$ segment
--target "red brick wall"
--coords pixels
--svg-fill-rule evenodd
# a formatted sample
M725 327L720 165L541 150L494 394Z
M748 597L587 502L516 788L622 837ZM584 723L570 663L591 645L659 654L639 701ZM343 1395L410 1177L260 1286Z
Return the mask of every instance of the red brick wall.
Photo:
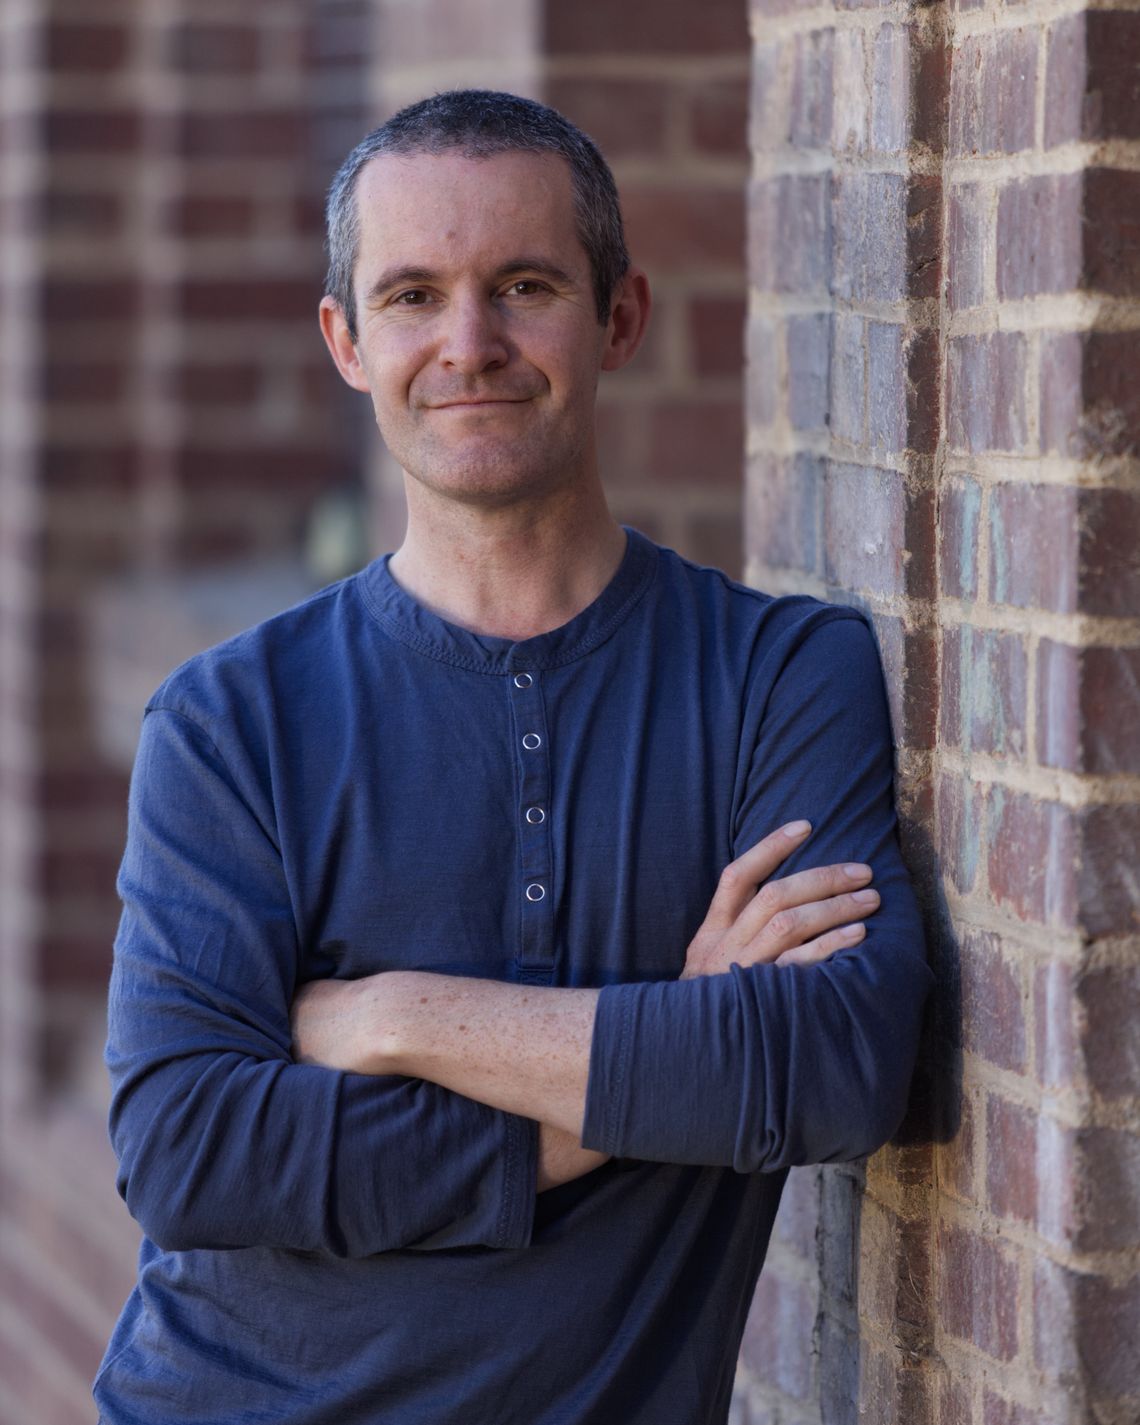
M860 1418L945 1425L1029 1425L1134 1420L1140 1410L1140 1213L1140 1065L1133 1047L1140 992L1134 851L1140 820L1137 580L1140 314L1135 234L1140 228L1140 14L1053 5L863 6L805 12L768 0L755 9L747 544L749 577L773 591L801 589L864 606L875 620L893 701L904 845L922 886L939 989L905 1141L857 1168L795 1174L744 1354L739 1420L788 1424Z
M102 1008L118 909L113 887L125 823L126 772L100 740L91 616L108 590L122 588L125 608L149 599L163 579L239 557L248 565L295 544L315 497L355 476L356 459L314 321L321 285L321 195L333 157L361 127L361 4L249 3L240 9L212 0L17 0L0 17L0 973L0 1419L7 1425L72 1425L92 1418L89 1383L133 1274L134 1230L114 1192L114 1164L105 1140ZM138 652L157 680L175 656L162 644Z

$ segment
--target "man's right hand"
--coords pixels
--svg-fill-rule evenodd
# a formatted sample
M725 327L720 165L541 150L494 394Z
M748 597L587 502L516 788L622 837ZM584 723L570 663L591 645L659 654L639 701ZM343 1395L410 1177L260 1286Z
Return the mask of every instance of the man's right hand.
M861 941L866 933L861 921L879 906L879 894L867 886L873 874L869 865L850 863L803 870L781 879L772 878L780 865L810 835L810 824L801 820L786 825L765 838L724 869L704 922L688 947L682 979L727 972L731 964L812 964Z

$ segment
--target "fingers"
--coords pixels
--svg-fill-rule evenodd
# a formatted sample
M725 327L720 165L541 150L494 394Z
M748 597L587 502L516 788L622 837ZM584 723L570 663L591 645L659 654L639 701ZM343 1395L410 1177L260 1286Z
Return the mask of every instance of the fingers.
M857 944L865 938L866 929L863 924L853 923L828 932L802 945L796 946L780 954L774 963L780 967L792 965L810 965L825 960L837 951Z
M724 868L704 922L710 930L728 929L756 896L758 886L767 880L789 855L805 841L811 830L810 822L800 820L789 823L770 834Z
M849 862L813 868L779 879L768 880L737 918L733 935L741 942L755 938L775 920L774 940L779 940L797 928L795 909L847 895L867 886L872 877L872 868L864 863ZM836 926L840 921L832 920L825 924L809 927L811 934ZM788 948L791 942L784 939L779 948ZM864 901L874 909L877 899ZM846 915L844 919L860 919L861 915ZM811 936L800 935L801 941Z

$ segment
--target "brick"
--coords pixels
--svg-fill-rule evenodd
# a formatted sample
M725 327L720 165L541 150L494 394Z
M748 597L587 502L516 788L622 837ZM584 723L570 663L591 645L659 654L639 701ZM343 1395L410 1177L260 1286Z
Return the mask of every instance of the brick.
M892 729L896 745L910 749L924 749L934 746L936 735L936 715L939 681L937 645L933 631L923 628L907 628L902 618L879 615L875 625L886 678Z
M1080 531L1080 561L1078 575L1079 605L1083 613L1107 617L1131 617L1140 606L1140 493L1131 489L1081 489L1077 496Z
M745 335L747 358L747 385L749 420L752 426L767 426L775 419L777 392L777 343L783 341L778 326L765 316L752 315L749 319Z
M262 380L262 371L252 364L220 363L191 363L187 362L170 372L170 390L175 399L189 404L236 406L248 405L256 399Z
M674 87L659 81L638 81L625 76L613 79L573 78L552 79L548 86L547 102L567 116L596 142L611 163L630 157L658 156L663 153L666 141L666 124ZM742 118L737 144L743 146L746 127Z
M208 111L181 113L176 116L173 144L175 152L189 159L225 159L229 160L282 159L295 163L298 154L304 151L306 138L303 116L293 109L244 110L229 112Z
M866 51L864 45L864 32L860 29L842 29L835 33L833 43L833 87L831 143L838 152L860 153L866 150L870 141L870 121L872 110L871 92L868 84Z
M233 74L247 75L255 71L258 65L260 39L258 30L251 25L184 22L171 28L166 38L166 61L170 68L183 74L210 76Z
M961 1029L963 1047L993 1065L1017 1073L1024 1072L1027 1056L1027 1035L1020 968L1015 960L1011 961L1001 955L1001 941L996 935L967 926L962 929L960 949L961 1001L962 1020Z
M1140 649L1095 647L1078 649L1041 640L1038 658L1038 756L1046 764L1095 774L1140 773Z
M43 117L43 135L46 146L53 153L60 156L93 154L101 156L134 153L139 146L141 135L140 116L135 111L103 109L60 109L48 111Z
M210 278L186 278L181 284L178 294L180 312L186 319L225 322L265 320L281 322L288 320L311 321L319 299L318 284L313 281L268 278L237 280Z
M1081 1367L1077 1349L1074 1315L1075 1314L1078 1274L1040 1255L1033 1263L1033 1326L1035 1363L1050 1379L1070 1388L1076 1383Z
M753 44L752 53L748 124L748 141L751 151L761 152L782 146L786 133L787 115L783 59L787 46L783 43Z
M715 84L701 86L692 96L690 114L690 142L697 152L706 155L745 161L748 156L749 85L745 82L726 79ZM624 125L628 82L623 87L617 120Z
M1118 1285L1096 1276L1077 1277L1074 1292L1074 1322L1077 1351L1097 1397L1134 1397L1140 1395L1140 1355L1134 1345L1140 1338L1140 1276L1134 1276Z
M940 1322L947 1335L969 1342L992 1357L1005 1361L1011 1360L1018 1351L1018 1271L1015 1259L993 1239L954 1226L944 1225L939 1232L938 1305Z
M40 318L50 325L122 322L130 321L137 315L139 290L133 279L109 276L95 279L48 278L40 289Z
M687 314L690 358L696 376L740 376L744 353L746 308L743 297L702 296L690 298Z
M1092 290L1122 297L1140 296L1140 173L1103 168L1090 168L1084 173L1083 252L1083 285Z
M993 602L1021 607L1037 607L1066 614L1077 609L1077 503L1075 490L1063 487L1007 484L992 489L990 496L990 595Z
M710 268L738 270L744 239L744 208L738 191L717 188L699 189L692 186L650 186L626 183L622 192L623 208L629 246L636 259L654 272L672 272L698 268L702 274Z
M831 215L830 184L826 175L787 175L754 183L750 191L749 273L760 290L829 296L831 279Z
M130 372L124 363L113 360L90 362L51 360L44 364L42 375L42 393L45 399L54 403L73 405L106 405L121 401L126 393Z
M256 212L255 202L251 196L212 194L183 194L166 206L163 216L163 223L167 230L183 237L194 238L214 237L225 238L249 236L253 228Z
M701 482L731 489L741 483L743 464L742 415L739 402L720 400L673 400L656 410L652 422L650 442L650 469L655 480Z
M997 223L997 287L999 299L1005 300L1073 290L1079 285L1082 261L1082 174L1037 176L1005 184L999 195Z
M1140 331L1101 332L1095 330L1084 337L1081 387L1085 405L1082 421L1082 432L1088 454L1135 454L1140 452L1140 385L1133 376L1140 363Z
M95 491L103 498L124 497L134 492L138 477L138 452L131 446L64 445L56 440L45 445L40 457L40 476L44 491L48 495Z
M950 108L950 148L955 155L1016 152L1034 147L1038 37L1034 27L966 37L958 49L951 69Z
M302 448L267 444L244 450L232 447L183 446L171 452L172 477L186 489L213 493L238 490L252 493L260 489L278 492L286 488L299 501L334 481L337 472L330 470L327 451L320 447ZM256 523L260 516L250 507L251 520ZM226 516L219 511L219 519L224 522Z
M698 10L678 9L670 12L668 24L663 24L657 0L626 0L620 7L602 8L561 3L547 7L544 47L550 55L610 53L705 55L724 52L734 55L748 53L747 8L728 0L712 0Z
M996 332L991 334L964 336L949 341L947 349L947 436L952 447L978 453L991 450L1022 452L1028 441L1025 395L1026 338L1019 332Z
M939 1388L939 1402L938 1425L974 1425L970 1388L968 1384L956 1378L947 1371L942 1373ZM964 8L960 0L957 8Z
M984 189L979 184L964 184L951 188L948 201L948 299L952 309L961 310L980 305L984 301L986 249L989 227L984 207Z
M977 597L978 589L977 553L982 501L981 491L976 482L967 477L946 477L942 482L939 504L939 586L949 596L972 600Z
M1082 1219L1075 1243L1078 1250L1124 1252L1140 1247L1140 1137L1128 1129L1089 1127L1078 1132L1078 1147L1081 1159Z
M1040 338L1040 391L1039 428L1042 450L1079 458L1087 452L1083 433L1084 409L1082 387L1083 335L1076 332L1043 333Z
M813 1382L813 1360L811 1346L817 1308L813 1293L802 1283L784 1278L770 1270L762 1275L756 1289L753 1307L745 1328L741 1355L747 1367L794 1399L804 1401L810 1398Z
M789 316L786 325L786 354L788 389L788 416L794 430L821 431L827 427L830 362L830 316L827 312L800 316Z
M1086 69L1085 40L1085 14L1077 14L1058 19L1049 29L1047 43L1044 141L1046 149L1077 140L1083 136Z
M852 465L830 464L826 474L824 500L824 565L828 581L848 589L883 594L910 594L921 598L929 592L933 573L933 500L928 490L909 490L903 477L894 472Z
M949 83L951 67L951 51L940 25L928 29L911 27L912 62L912 142L924 146L937 156L943 154L947 147L949 111Z
M939 780L937 797L938 843L945 870L954 888L961 894L969 894L976 885L982 847L983 798L971 781L944 774Z
M1011 1218L1026 1223L1033 1223L1036 1217L1038 1188L1036 1166L1036 1114L1030 1109L991 1095L987 1101L986 1128L987 1201L991 1211L1000 1217Z
M1108 1102L1140 1096L1140 1036L1135 1031L1140 1019L1140 966L1131 965L1087 971L1077 985L1077 996L1083 1016L1080 1040L1090 1087Z
M868 443L870 451L878 458L899 456L906 450L908 435L906 385L903 368L904 331L901 325L890 323L868 322L866 326L868 387L867 391Z
M1036 969L1034 976L1035 1066L1038 1081L1046 1088L1061 1088L1074 1083L1079 1071L1076 1056L1076 1033L1074 1021L1075 989L1072 967L1063 961L1053 961Z
M1085 15L1087 76L1085 97L1082 109L1082 136L1086 138L1111 138L1134 139L1140 137L1140 12L1091 11Z
M88 238L116 233L124 226L124 200L119 193L106 190L79 191L70 186L57 185L49 183L40 199L40 214L46 235L64 236L78 234Z
M1024 757L1026 750L1027 686L1027 656L1021 636L959 625L943 628L941 720L942 737L947 746L960 747L967 753L980 752L1001 757Z
M1140 804L1089 806L1080 811L1080 860L1077 872L1078 915L1081 929L1092 938L1116 935L1135 935L1140 928L1140 913L1135 894L1135 849L1140 837Z
M825 29L795 36L789 115L788 140L793 147L800 150L829 147L832 127L832 104L834 89L832 78L833 30Z
M867 323L858 315L838 312L833 315L832 336L832 355L830 371L830 421L833 437L860 447L865 444L867 429Z
M893 301L901 299L907 292L907 182L901 175L877 173L853 173L834 179L834 294L844 299L858 301Z
M56 18L45 25L42 38L44 68L54 74L72 73L105 74L125 66L131 45L129 31L124 25L112 23L87 23Z
M745 522L745 548L770 567L815 572L818 561L818 523L823 481L821 461L805 453L789 458L774 456L755 456L750 465L746 489Z
M907 448L919 454L933 454L937 448L940 432L940 399L942 360L937 332L913 329L906 332L903 343L903 357L905 366L904 393ZM882 376L882 372L872 369L871 407L876 401L874 385Z
M911 50L914 37L911 27L884 23L875 33L872 42L872 107L871 136L873 149L882 153L895 153L907 149L910 140L911 66Z
M773 1229L773 1240L780 1243L807 1262L815 1262L819 1222L822 1172L818 1167L796 1167L791 1170L786 1183Z
M1076 860L1077 836L1071 812L1061 805L995 785L988 798L986 832L990 889L996 903L1012 910L1021 919L1036 923L1051 923L1067 928L1074 924L1076 910L1073 871Z

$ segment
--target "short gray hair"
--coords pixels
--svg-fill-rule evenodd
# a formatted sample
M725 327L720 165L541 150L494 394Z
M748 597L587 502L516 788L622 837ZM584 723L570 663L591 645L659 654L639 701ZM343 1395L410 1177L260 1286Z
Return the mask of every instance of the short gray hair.
M519 96L488 90L460 90L441 93L404 108L358 143L342 164L329 189L326 208L328 267L325 292L339 304L354 344L357 339L357 317L353 281L361 231L355 190L361 169L379 155L455 152L476 160L509 151L559 154L569 165L578 234L590 262L598 320L603 326L609 318L616 289L629 266L619 201L612 173L594 142L553 108Z

